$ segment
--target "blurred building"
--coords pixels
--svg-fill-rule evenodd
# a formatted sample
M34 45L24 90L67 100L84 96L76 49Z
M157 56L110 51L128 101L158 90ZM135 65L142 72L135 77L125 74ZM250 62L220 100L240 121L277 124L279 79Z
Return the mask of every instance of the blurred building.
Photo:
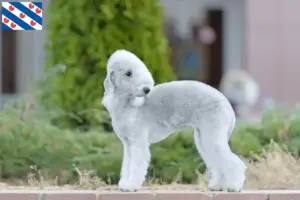
M262 94L272 95L277 102L292 105L300 102L300 93L298 89L300 68L300 58L299 54L300 50L300 14L299 10L300 0L185 0L161 0L161 4L165 10L165 32L173 51L170 61L180 79L195 79L203 81L218 88L223 71L230 69L247 69L260 84ZM34 32L1 32L0 83L2 94L10 95L26 93L31 81L37 77L43 70L45 54L42 48L46 38L46 30ZM214 32L216 36L211 44L204 43L201 34L202 27L210 27ZM44 8L49 1L44 0ZM47 19L45 15L44 24Z

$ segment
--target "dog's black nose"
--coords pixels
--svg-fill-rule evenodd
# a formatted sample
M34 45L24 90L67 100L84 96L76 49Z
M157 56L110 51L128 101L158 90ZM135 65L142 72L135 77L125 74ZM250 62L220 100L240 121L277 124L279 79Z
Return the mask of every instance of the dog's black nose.
M145 94L148 94L150 91L151 90L147 87L144 87L143 90Z

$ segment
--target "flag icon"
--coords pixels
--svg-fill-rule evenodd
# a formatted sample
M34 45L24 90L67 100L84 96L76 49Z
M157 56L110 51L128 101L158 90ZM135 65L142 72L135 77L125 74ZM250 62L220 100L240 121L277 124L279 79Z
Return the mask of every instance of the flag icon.
M42 30L42 16L43 12L42 7L42 2L2 2L2 30Z

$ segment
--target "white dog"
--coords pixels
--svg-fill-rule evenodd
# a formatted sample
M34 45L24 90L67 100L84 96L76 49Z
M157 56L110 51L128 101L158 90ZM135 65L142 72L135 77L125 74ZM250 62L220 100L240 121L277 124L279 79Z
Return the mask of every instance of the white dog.
M231 106L227 100L220 92L205 84L195 81L175 81L154 86L154 81L151 74L145 65L137 56L130 52L125 50L118 50L110 56L107 65L107 76L104 82L105 91L102 103L107 109L111 115L113 128L123 144L123 158L119 188L123 191L135 191L141 188L146 176L150 160L150 156L149 146L166 138L177 130L187 126L194 128L194 138L196 146L204 161L210 174L209 189L216 191L226 187L228 191L234 192L241 191L245 180L245 172L246 166L231 150L228 144L229 138L235 125L235 115Z

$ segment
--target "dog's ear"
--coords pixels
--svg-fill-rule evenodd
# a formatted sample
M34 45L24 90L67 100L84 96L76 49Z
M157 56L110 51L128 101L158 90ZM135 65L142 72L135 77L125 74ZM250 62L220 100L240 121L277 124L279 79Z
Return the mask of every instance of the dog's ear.
M115 74L113 70L112 72L110 72L107 76L104 81L104 85L105 93L109 93L114 91L112 90L114 90L116 85L115 84Z
M114 88L116 88L115 79L116 81L116 76L114 71L111 71L109 75L110 81Z

